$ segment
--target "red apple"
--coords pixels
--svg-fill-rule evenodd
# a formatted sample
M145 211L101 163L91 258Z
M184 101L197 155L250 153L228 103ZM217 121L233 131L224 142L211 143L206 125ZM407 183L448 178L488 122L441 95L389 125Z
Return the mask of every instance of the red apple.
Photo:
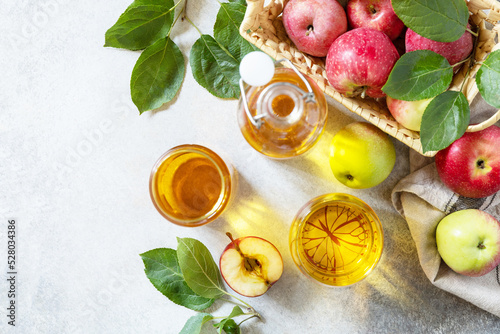
M349 24L353 28L365 27L374 29L385 33L391 40L395 40L401 33L404 27L404 23L398 18L394 11L390 0L350 0L347 5L347 16Z
M226 247L221 256L220 261L220 270L222 276L231 289L240 294L249 297L255 297L263 294L281 277L283 270L283 261L280 253L273 244L266 240L259 237L252 236L244 237L233 240L231 233L226 233L231 239L231 243Z
M440 178L443 183L453 191L463 196L473 198L480 198L489 196L500 190L500 128L494 125L477 132L467 132L448 147L438 152L435 157L436 167Z
M337 37L347 31L347 20L344 8L335 0L290 0L286 5L283 11L283 23L288 36L300 51L318 57L324 57L328 52L330 46Z
M408 129L416 131L420 131L420 127L423 114L428 105L432 99L419 100L415 101L407 101L395 99L388 96L387 95L386 100L389 111L396 121Z
M389 75L394 65L399 58L399 54L388 36L381 32L370 28L356 28L345 33L335 40L328 53L326 60L326 72L329 83L339 92L347 96L366 95L376 98L385 96L381 89L386 82Z
M453 42L439 42L431 40L421 36L412 30L408 28L405 37L406 52L409 52L417 50L431 50L445 57L451 65L453 65L467 58L473 48L473 39L471 34L467 31L457 40ZM470 30L470 25L467 26Z

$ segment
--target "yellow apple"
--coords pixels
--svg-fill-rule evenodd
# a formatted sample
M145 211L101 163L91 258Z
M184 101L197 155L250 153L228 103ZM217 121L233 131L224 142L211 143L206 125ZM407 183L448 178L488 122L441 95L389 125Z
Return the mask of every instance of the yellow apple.
M388 135L372 124L363 122L356 122L348 125L339 131L334 137L331 145L330 158L330 165L333 173L338 181L351 188L355 188L359 189L372 187L378 185L388 177L394 167L396 156L394 146Z

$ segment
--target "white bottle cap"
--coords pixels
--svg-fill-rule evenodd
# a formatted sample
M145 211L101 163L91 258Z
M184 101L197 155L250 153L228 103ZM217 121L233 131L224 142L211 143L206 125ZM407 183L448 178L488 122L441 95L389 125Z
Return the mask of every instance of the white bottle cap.
M244 82L252 86L262 86L266 84L271 80L274 75L275 68L274 66L274 62L271 57L264 53L259 51L255 51L246 55L242 60L240 64L239 69L240 75Z

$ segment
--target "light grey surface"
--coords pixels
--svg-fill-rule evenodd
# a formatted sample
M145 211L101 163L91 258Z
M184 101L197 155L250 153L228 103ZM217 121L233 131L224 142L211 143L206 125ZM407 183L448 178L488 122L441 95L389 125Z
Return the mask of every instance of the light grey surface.
M150 284L143 272L143 265L138 254L157 247L176 247L176 237L193 237L203 241L217 259L228 241L224 233L229 230L236 236L257 235L272 241L283 254L285 273L265 296L248 300L265 318L265 322L250 320L243 325L244 333L433 333L500 332L500 319L432 286L419 266L416 251L406 223L390 205L390 192L397 182L408 173L408 148L396 141L397 161L395 169L383 184L368 190L350 190L335 180L328 166L328 145L337 130L358 118L346 110L337 110L331 99L327 129L319 144L306 156L286 161L269 160L250 149L239 132L235 114L237 102L217 99L196 84L188 68L182 89L175 101L158 112L148 112L140 116L130 100L128 79L139 53L102 47L105 32L129 4L129 0L97 1L22 0L3 3L0 9L0 201L0 333L177 333L195 312L173 304ZM288 230L295 213L309 199L328 192L348 192L368 202L379 215L385 230L385 248L380 264L366 280L352 287L337 289L324 288L303 277L293 263L288 248ZM200 228L188 229L169 224L156 212L149 198L148 181L151 166L163 152L176 145L185 143L202 144L228 156L239 173L239 187L231 208L216 222ZM8 218L16 218L18 225L18 308L16 329L6 325L6 228ZM189 1L188 14L204 33L210 33L219 4L215 1ZM190 47L199 35L187 22L179 22L172 36L188 59ZM217 303L210 309L217 315L228 313L231 305Z

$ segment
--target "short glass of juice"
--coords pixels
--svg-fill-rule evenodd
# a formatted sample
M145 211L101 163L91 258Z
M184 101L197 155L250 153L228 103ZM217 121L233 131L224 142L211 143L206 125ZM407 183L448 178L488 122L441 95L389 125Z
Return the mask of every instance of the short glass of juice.
M383 248L383 232L381 223L374 211L365 203L352 195L337 193L320 196L313 199L301 208L295 218L290 229L289 240L290 249L294 262L305 275L327 286L346 286L356 283L363 279L371 272L378 262L381 256Z
M216 219L228 205L233 189L233 170L231 166L226 164L222 158L210 149L199 145L181 145L171 149L161 156L152 168L150 179L150 195L154 205L161 215L169 221L178 225L192 227L204 225Z

